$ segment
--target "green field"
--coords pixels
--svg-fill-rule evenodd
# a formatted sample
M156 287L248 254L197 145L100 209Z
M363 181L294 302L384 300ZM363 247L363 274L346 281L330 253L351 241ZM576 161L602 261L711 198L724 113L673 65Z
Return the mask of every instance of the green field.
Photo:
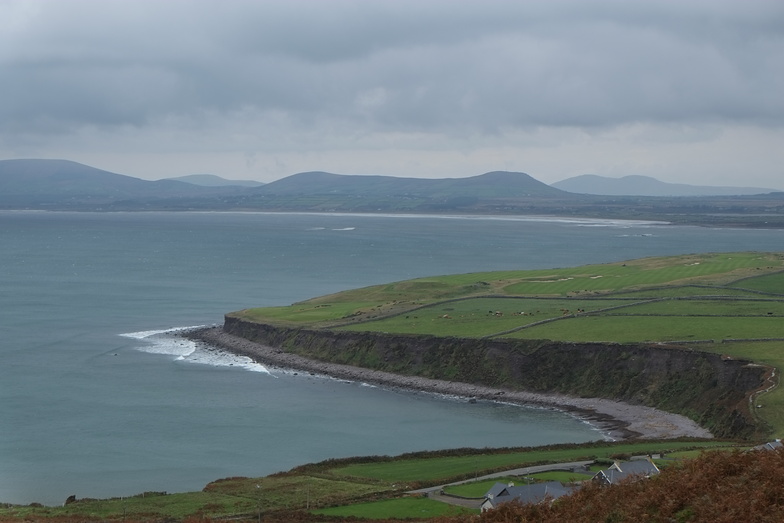
M336 328L340 330L365 331L371 330L395 333L431 334L441 336L475 337L490 336L512 329L518 328L540 320L562 315L576 305L588 311L596 311L605 308L634 303L629 301L606 299L582 300L578 303L570 300L562 299L530 298L474 298L447 302L420 308L407 314L399 314L380 320L372 321Z
M351 517L373 519L386 519L391 517L416 519L423 518L434 518L438 516L478 513L474 510L465 509L423 497L406 496L400 498L355 504L312 511L314 514L341 517Z
M784 338L784 322L781 317L728 317L642 316L585 316L562 321L549 323L511 333L506 337L532 339L554 339L568 341L658 342L737 339Z
M609 459L614 456L622 456L701 449L719 449L735 447L732 443L710 440L615 442L599 442L538 448L495 450L472 450L423 453L402 456L361 459L362 463L349 463L357 459L335 460L300 466L286 473L257 478L238 477L218 480L206 486L203 491L177 494L153 493L129 497L100 500L84 500L61 507L0 505L0 520L43 521L121 521L201 521L211 518L229 519L239 521L256 521L259 514L274 514L285 520L280 514L313 512L338 516L354 516L364 518L425 518L454 512L453 507L415 496L406 496L404 492L413 486L436 485L501 469L507 469L536 464L565 462L580 459ZM294 516L293 520L302 521L301 516Z
M248 309L231 315L256 322L338 330L476 338L497 338L583 342L700 342L691 347L756 361L782 369L784 365L784 261L783 253L743 252L675 256L578 267L527 271L507 271L439 276L392 283L347 291L282 307ZM778 388L759 398L758 415L773 428L774 435L784 435L784 413L772 406L784 406L784 400Z
M756 284L748 278L784 271L784 261L778 253L721 253L646 259L571 268L519 271L504 271L438 276L404 281L351 290L308 300L288 306L247 309L232 314L249 320L283 324L319 326L359 322L395 314L404 314L422 306L459 298L497 296L567 297L603 296L612 293L636 291L644 288L681 287L688 285L704 285L723 287L735 281L741 281L744 288L771 287L779 285L777 276L770 276L764 283Z
M750 289L735 288L727 286L690 285L671 286L657 286L635 290L623 290L611 293L613 297L628 299L643 299L690 297L712 297L759 296Z
M333 473L339 476L357 477L393 483L404 483L418 481L436 483L452 478L479 474L502 468L513 468L542 463L567 462L581 460L607 458L619 454L641 454L665 452L694 447L695 443L691 441L666 441L662 442L623 442L606 446L579 446L567 445L554 448L537 448L514 452L450 456L443 457L400 459L390 463L380 462L354 464L332 469ZM699 447L718 447L727 446L726 442L710 441L699 443Z
M74 521L94 520L99 521L110 519L116 520L127 519L134 521L149 519L154 514L157 519L168 519L179 520L201 514L229 514L246 513L256 510L257 504L254 500L236 496L199 492L173 494L137 496L99 500L86 500L60 507L10 506L4 507L0 504L0 520L4 521L14 519L29 521L45 521L51 518L75 518Z
M733 306L745 306L750 314L784 315L784 293L777 297L774 290L784 288L784 256L772 253L724 253L657 258L562 269L476 273L423 278L351 290L300 302L289 306L248 309L230 314L247 320L274 324L394 332L402 332L460 336L485 336L549 318L556 319L581 311L588 313L604 308L653 299L666 300L662 305L648 304L649 309L667 311L667 304L680 308L669 314L678 315L682 311L693 313L696 308L709 302L713 313L733 315ZM696 301L679 301L683 297L691 297ZM712 301L695 299L713 297Z

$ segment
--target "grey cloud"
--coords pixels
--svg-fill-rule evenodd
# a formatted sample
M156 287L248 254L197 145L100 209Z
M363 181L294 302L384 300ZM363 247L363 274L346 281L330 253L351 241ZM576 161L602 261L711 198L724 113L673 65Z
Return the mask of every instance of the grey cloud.
M0 101L0 130L6 133L62 132L81 126L144 126L166 116L197 119L204 112L283 112L303 124L332 118L371 130L497 133L508 127L565 126L610 126L640 121L661 122L736 121L782 126L784 117L784 19L784 5L779 2L466 2L361 1L265 2L44 2L26 27L0 39L0 75L4 79Z

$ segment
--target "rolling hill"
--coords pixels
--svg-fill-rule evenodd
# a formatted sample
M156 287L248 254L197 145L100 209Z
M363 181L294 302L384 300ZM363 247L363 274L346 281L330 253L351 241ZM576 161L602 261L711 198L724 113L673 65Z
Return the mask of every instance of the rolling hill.
M345 195L371 197L399 195L411 197L438 198L474 197L479 198L526 197L540 196L545 197L569 197L563 191L549 186L524 173L500 171L495 171L472 177L436 179L406 178L376 175L342 175L323 172L308 172L295 174L268 184L256 190L258 194L275 195Z
M150 181L105 171L71 161L25 159L0 161L0 208L100 210L137 210L153 208L163 210L242 210L391 212L412 211L434 212L472 207L486 200L533 199L579 199L579 197L549 186L523 173L505 172L492 172L469 178L425 179L372 175L344 175L321 172L298 173L267 184L227 180L213 175L195 175Z
M102 170L67 160L22 159L0 161L0 206L7 208L90 208L131 201L143 207L144 203L168 199L203 196L213 194L214 190L175 180L148 181Z
M181 178L150 181L106 171L66 160L19 159L0 161L0 209L96 211L228 211L402 213L508 215L545 215L582 218L649 220L691 225L784 228L784 192L738 196L645 196L603 195L568 192L561 181L554 188L521 172L494 171L471 177L431 179L374 175L345 175L316 171L295 174L270 183L252 187L212 175L193 175ZM671 189L661 189L661 182L643 177L626 177L621 183L632 183L636 189L617 188L598 190L595 183L591 192L619 193L656 192L652 189L639 189L643 182L656 187L659 192L672 193ZM578 177L584 182L604 180L600 177ZM590 190L571 186L571 191ZM670 188L679 184L663 184Z
M715 196L754 195L775 192L774 189L747 187L727 187L701 186L663 182L648 176L631 175L618 178L613 178L589 174L566 179L551 185L556 188L573 193L596 195L619 196L659 196L663 197L694 196Z

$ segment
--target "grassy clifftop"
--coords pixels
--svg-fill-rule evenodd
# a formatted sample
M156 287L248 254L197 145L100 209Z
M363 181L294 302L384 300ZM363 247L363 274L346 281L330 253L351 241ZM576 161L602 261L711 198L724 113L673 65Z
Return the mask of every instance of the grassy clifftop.
M543 320L590 312L640 301L682 299L736 297L738 301L765 298L760 292L771 293L771 299L784 298L784 255L777 253L722 253L653 258L606 264L544 270L504 271L428 277L368 287L315 298L283 307L254 308L231 313L231 317L272 324L313 328L355 328L359 330L390 331L439 335L485 336ZM625 341L610 337L596 341ZM437 318L455 321L435 323Z
M645 259L608 264L546 270L493 272L423 278L347 291L282 307L250 309L226 315L226 328L234 333L313 358L409 374L509 388L606 397L645 404L688 415L721 435L748 436L766 426L778 435L784 430L784 396L776 389L760 397L758 390L774 386L769 370L750 361L780 369L784 362L780 349L784 342L784 258L781 253L721 253Z

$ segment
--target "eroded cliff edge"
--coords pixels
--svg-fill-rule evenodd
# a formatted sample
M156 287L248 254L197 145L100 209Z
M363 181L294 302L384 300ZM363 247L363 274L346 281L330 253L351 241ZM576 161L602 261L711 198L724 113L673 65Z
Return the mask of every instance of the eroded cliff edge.
M568 343L543 340L498 340L330 331L290 328L250 322L227 315L222 329L226 333L310 359L412 376L470 384L504 390L602 398L655 408L687 416L718 437L737 438L752 438L764 436L767 430L755 417L750 407L750 399L755 392L767 387L772 369L749 361L724 358L720 355L675 345L582 343Z

